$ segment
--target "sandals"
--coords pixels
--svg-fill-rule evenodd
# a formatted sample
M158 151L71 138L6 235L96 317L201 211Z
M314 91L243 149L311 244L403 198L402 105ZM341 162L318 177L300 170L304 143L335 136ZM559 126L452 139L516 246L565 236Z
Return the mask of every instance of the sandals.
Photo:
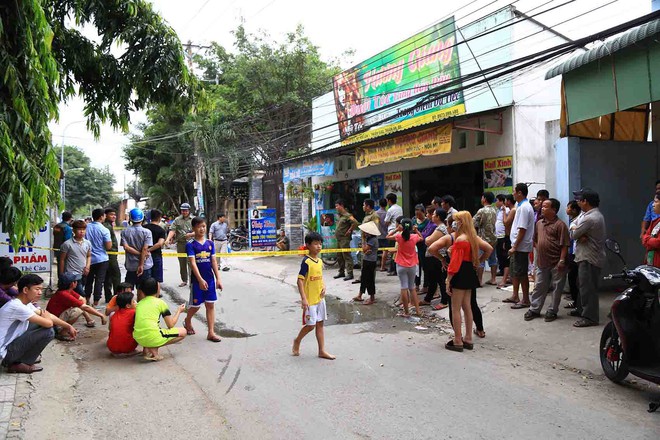
M55 338L61 341L70 342L75 341L75 338L74 338L70 336L57 333L55 336Z
M207 337L207 340L215 343L220 342L221 342L221 338L219 336L215 335L212 337Z
M480 338L485 338L486 335L485 331L482 330L480 331L476 329L474 329L474 334Z
M192 325L188 326L187 327L184 321L184 328L186 329L187 335L195 335L196 333Z
M464 346L462 345L455 345L453 340L449 340L445 345L445 348L448 350L458 352L463 352L464 348Z
M528 308L532 305L531 304L518 302L518 303L512 305L511 308L512 309L521 309Z
M473 350L474 346L474 344L469 342L467 342L464 340L462 340L464 349L469 350Z
M372 299L371 298L367 299L367 300L363 302L363 305L371 305L375 303L376 302L375 299Z
M573 326L576 327L580 328L585 327L598 326L598 323L590 320L586 318L582 318L574 323Z
M442 310L448 307L448 305L443 303L439 303L432 307L435 310Z
M512 298L507 298L501 301L504 303L511 303L516 304L520 301L519 300L515 300Z
M576 304L572 301L569 301L564 307L564 308L569 309L574 309L576 308Z
M358 302L363 302L364 300L359 296L355 296L357 297L352 298L353 301Z
M94 321L89 321L85 323L85 326L89 328L94 328L96 325Z

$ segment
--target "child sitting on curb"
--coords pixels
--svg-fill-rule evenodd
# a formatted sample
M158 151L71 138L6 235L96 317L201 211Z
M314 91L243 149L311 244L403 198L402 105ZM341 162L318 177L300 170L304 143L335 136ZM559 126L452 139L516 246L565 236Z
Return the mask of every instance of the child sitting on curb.
M174 315L172 315L167 304L160 297L160 285L154 278L147 278L140 281L138 288L138 297L144 296L136 306L133 336L136 342L144 348L144 359L150 361L159 361L163 359L159 354L159 348L165 345L169 345L182 341L186 335L186 328L175 327L181 313L185 311L185 305L181 304ZM160 319L161 315L167 325L166 329L160 328Z
M66 272L59 277L58 284L58 290L49 301L45 309L53 315L70 324L74 324L81 316L84 316L87 327L94 327L95 323L90 315L99 316L103 325L107 323L107 318L101 313L91 306L87 305L85 299L76 292L78 282L81 278L81 274L70 272ZM69 341L76 340L73 336L63 333L62 329L58 329L55 337L60 340Z
M130 290L126 292L122 292L114 296L112 300L115 301L117 309L112 315L110 319L107 346L111 353L116 357L125 357L134 355L139 353L136 349L138 344L133 337L135 314L135 304L133 300L133 294Z

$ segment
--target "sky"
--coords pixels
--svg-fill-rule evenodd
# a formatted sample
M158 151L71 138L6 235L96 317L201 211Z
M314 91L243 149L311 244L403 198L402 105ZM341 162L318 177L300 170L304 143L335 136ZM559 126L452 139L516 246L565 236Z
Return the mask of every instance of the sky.
M335 0L322 2L306 0L185 0L154 0L152 5L174 29L183 43L189 41L203 46L214 40L230 50L234 42L232 32L242 22L249 33L265 30L274 40L281 41L286 33L294 31L298 24L302 24L309 39L318 46L323 60L338 59L342 67L347 68L382 51L449 16L455 15L458 25L470 22L509 4L530 15L557 7L535 19L575 39L629 20L650 12L651 0L455 0L451 1L423 0L407 3L370 0L356 1ZM54 145L68 144L80 147L90 158L93 166L101 168L108 166L116 178L115 190L120 190L134 178L130 171L125 170L121 147L128 143L127 137L107 126L102 128L100 138L97 142L86 129L83 116L83 102L75 99L60 107L59 121L51 124ZM135 124L147 121L144 112L137 112L131 115L131 131L135 130ZM349 48L355 52L352 58L340 58ZM587 12L599 7L595 12Z

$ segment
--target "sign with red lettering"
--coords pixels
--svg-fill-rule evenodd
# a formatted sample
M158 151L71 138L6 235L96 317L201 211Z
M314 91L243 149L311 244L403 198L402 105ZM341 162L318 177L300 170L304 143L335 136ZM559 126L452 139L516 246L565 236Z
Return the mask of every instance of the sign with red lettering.
M484 179L484 191L489 191L495 194L511 194L513 191L513 176L512 169L513 165L512 156L505 156L496 158L486 159L483 161Z
M460 68L454 20L452 16L390 48L335 76L333 80L333 89L340 136L344 145L377 138L465 113L464 97L460 88ZM423 104L419 104L419 99L436 90L438 94Z
M47 223L35 233L32 241L28 241L20 244L19 248L14 248L10 243L9 237L2 229L1 223L0 226L0 255L12 259L12 264L24 273L40 273L49 272L52 261L50 248L51 246L51 231L50 224Z

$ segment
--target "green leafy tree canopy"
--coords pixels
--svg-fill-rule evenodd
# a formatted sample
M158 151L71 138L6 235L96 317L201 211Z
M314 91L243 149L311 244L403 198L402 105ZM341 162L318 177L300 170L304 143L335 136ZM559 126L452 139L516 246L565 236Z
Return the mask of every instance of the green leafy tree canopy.
M89 130L98 137L101 124L108 122L115 128L128 131L129 111L143 109L154 104L172 104L190 96L191 81L186 68L182 48L176 34L145 0L23 0L3 3L0 9L0 157L0 221L14 242L29 238L36 228L47 221L47 208L60 204L59 183L60 172L47 123L57 117L58 105L74 95L80 96L85 102L84 112ZM99 36L95 41L80 32L83 27L95 29Z

